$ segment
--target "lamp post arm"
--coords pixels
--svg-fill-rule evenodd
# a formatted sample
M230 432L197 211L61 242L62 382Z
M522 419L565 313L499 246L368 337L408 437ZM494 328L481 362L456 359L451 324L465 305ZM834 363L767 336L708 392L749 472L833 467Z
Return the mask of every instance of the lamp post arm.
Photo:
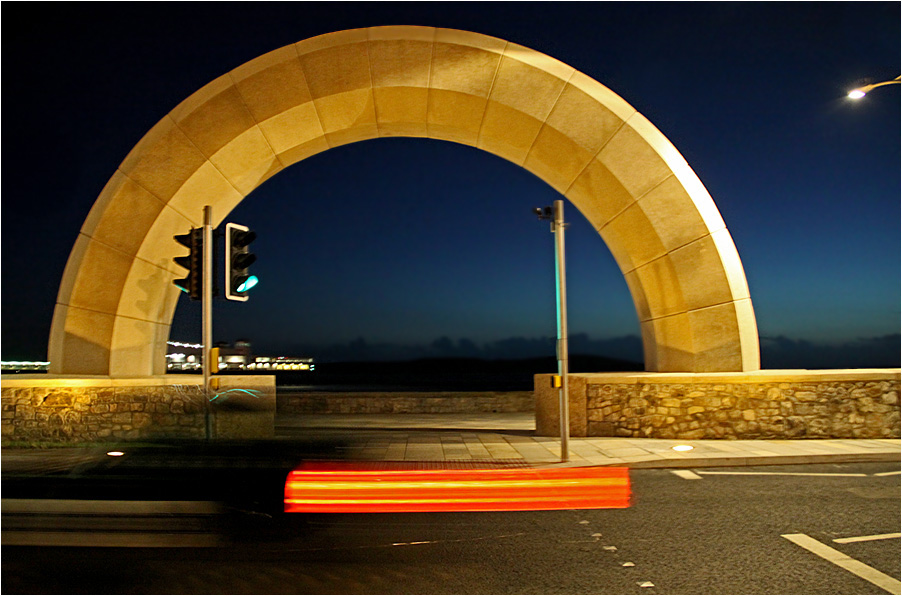
M875 88L882 86L894 84L898 84L902 83L902 79L901 81L899 76L894 79L889 81L885 81L872 84L867 86L862 89L869 91Z
M892 80L869 84L852 90L848 96L854 99L860 98L872 90L878 87L902 83L902 75Z

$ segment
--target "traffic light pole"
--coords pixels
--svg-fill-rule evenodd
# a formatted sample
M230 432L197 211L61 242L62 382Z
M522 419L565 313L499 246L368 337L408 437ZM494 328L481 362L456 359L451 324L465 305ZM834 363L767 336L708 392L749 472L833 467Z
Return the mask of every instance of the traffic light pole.
M566 226L564 219L563 208L564 204L563 200L555 200L553 208L553 229L555 236L556 273L557 289L557 350L559 374L561 378L561 384L559 398L561 445L561 462L569 462L569 409L568 376L569 370L566 285L564 230Z
M218 361L216 363L217 371L212 370L214 364L211 360L212 348L212 318L213 282L213 256L214 252L213 241L212 211L210 206L205 206L203 213L203 268L202 303L203 385L203 390L206 438L210 440L213 436L213 423L210 398L210 378L212 373L218 371Z

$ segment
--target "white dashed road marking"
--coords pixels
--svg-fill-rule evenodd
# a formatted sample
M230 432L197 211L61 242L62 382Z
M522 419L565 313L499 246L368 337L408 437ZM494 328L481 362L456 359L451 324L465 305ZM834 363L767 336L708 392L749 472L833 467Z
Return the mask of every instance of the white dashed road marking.
M702 479L699 475L690 470L672 470L671 472L681 478L689 480Z
M834 539L833 542L845 544L846 543L850 543L872 541L885 539L902 538L902 533L887 533L889 534L884 534L864 536Z
M804 473L782 472L731 472L709 471L702 471L698 474L709 475L729 475L752 476L813 476L836 477L866 477L869 475L862 473Z
M898 470L894 471L887 472L881 473L877 473L873 475L875 476L881 477L884 476L898 475L902 474L902 471Z
M832 563L893 594L899 595L902 588L900 581L850 557L841 552L818 541L805 534L786 534L781 536Z

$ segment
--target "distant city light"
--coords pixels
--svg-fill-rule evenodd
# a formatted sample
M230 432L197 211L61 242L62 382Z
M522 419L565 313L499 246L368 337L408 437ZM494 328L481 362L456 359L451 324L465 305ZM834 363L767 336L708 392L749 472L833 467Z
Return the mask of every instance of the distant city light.
M0 365L7 366L7 365L14 366L46 366L50 364L50 362L36 361L0 361Z
M46 372L49 368L50 362L40 361L0 361L0 369L9 372Z
M107 455L113 457L119 457L124 455L124 452L120 451L111 451L107 452Z
M251 356L250 351L251 343L245 340L239 340L231 347L220 344L221 351L219 357L218 368L214 368L214 372L238 370L252 371L256 370L277 371L314 371L314 359L309 357L304 358L285 356ZM167 341L167 345L181 347L186 351L172 350L166 354L167 370L171 372L198 372L201 368L202 356L200 352L203 348L203 344L196 344L174 341Z
M167 341L167 344L178 347L184 347L196 349L204 348L202 344L196 344L186 343L171 341Z

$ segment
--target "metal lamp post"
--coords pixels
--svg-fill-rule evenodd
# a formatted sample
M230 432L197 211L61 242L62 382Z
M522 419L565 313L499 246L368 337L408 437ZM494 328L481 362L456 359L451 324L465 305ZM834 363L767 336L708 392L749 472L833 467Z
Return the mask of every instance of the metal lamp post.
M564 231L567 226L564 220L564 200L555 200L553 207L535 208L534 212L541 219L551 220L551 230L555 235L555 241L557 304L557 349L559 385L559 407L561 450L561 462L569 462L569 406L568 383L568 344L566 292L565 249Z
M218 356L213 363L213 356L219 352L211 347L213 334L212 328L213 322L212 304L213 298L213 238L212 213L212 206L205 206L203 213L203 255L202 318L203 354L202 358L203 370L203 391L205 407L205 435L208 440L212 438L214 433L214 428L212 416L212 406L210 402L210 384L211 374L218 373Z

